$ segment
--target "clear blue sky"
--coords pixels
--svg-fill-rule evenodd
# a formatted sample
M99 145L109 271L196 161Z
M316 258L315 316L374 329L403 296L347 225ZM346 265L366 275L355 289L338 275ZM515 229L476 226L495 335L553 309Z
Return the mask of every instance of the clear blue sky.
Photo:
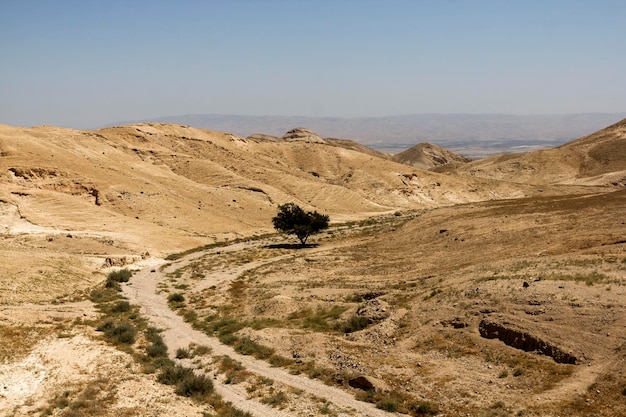
M183 114L295 115L307 116L378 116L420 113L491 113L542 114L626 111L626 0L587 0L434 0L234 1L0 0L0 123L27 126L43 124L88 128L115 122Z

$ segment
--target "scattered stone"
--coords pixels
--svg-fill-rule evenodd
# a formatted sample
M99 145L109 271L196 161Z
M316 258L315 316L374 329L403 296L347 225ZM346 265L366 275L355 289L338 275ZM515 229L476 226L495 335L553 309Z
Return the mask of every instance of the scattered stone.
M377 298L366 301L363 307L359 308L356 314L359 316L364 317L370 320L370 322L376 322L384 320L390 316L390 311L389 304L383 300Z
M441 323L444 327L452 327L455 329L459 329L464 328L470 326L464 321L458 317L455 318L450 320L442 320Z

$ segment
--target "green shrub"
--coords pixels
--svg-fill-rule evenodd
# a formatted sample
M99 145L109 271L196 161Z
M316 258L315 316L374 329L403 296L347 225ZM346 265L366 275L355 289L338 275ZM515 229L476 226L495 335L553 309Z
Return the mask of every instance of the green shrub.
M112 289L119 292L121 291L121 287L119 284L119 282L107 279L106 283L105 284L105 288Z
M167 385L175 385L187 377L194 374L191 369L183 367L179 365L174 366L170 366L163 368L157 378L160 383Z
M254 341L247 337L241 337L235 345L235 351L241 354L246 355L251 355L259 359L265 359L270 357L274 353L274 349L262 345Z
M287 396L281 391L280 391L275 394L268 397L262 399L261 402L265 404L269 405L273 407L278 407L280 406L288 400Z
M96 328L97 331L101 331L104 333L105 337L119 343L126 344L130 344L134 343L137 332L137 330L132 324L125 322L116 323L111 320L107 320Z
M350 333L362 330L366 328L370 323L369 319L365 317L361 316L354 315L347 321L340 326L341 331L345 333Z
M162 357L167 357L167 347L162 341L159 343L154 343L146 347L146 352L151 358Z
M204 375L197 375L192 372L188 375L187 375L177 383L175 393L178 395L188 397L202 397L214 391L213 381Z
M90 292L90 300L95 303L98 304L110 302L115 300L121 298L121 295L117 292L122 291L118 284L116 288L96 288Z
M131 276L132 276L132 272L127 269L121 269L123 270L113 271L107 275L107 279L105 284L105 288L113 289L117 291L121 291L120 283L128 282Z
M398 400L394 398L384 398L376 403L376 407L385 411L392 412L394 412L398 410Z
M196 322L198 318L196 311L192 310L186 310L183 315L184 321L192 324Z
M416 404L410 404L408 408L412 416L433 416L439 414L439 410L438 405L428 401L421 401Z
M185 299L183 295L179 293L173 293L169 295L167 299L169 303L181 303L185 301Z
M236 343L239 339L237 336L229 333L226 334L218 336L219 341L223 344L231 346L232 345Z
M227 318L222 318L212 322L210 328L215 334L215 332L220 336L235 333L245 327L244 324L235 319L226 317Z
M132 272L126 268L124 269L110 272L108 275L108 279L110 279L121 283L130 281L129 280L131 276L132 278Z
M132 307L129 302L125 301L118 301L111 309L112 314L113 313L121 313L130 311Z
M178 348L176 352L176 357L177 359L181 359L190 358L191 356L190 350L187 348Z

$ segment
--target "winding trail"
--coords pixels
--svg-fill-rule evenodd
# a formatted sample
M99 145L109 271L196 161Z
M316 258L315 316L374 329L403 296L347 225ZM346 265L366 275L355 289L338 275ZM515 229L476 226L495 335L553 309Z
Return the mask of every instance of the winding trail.
M211 250L201 254L192 254L180 259L162 271L153 267L144 269L135 274L130 283L123 288L124 294L132 303L140 306L142 314L155 326L164 330L162 335L171 355L179 348L186 348L192 343L210 347L214 356L226 355L240 362L247 370L259 376L265 377L325 400L354 416L387 417L401 414L386 412L378 409L372 404L356 400L353 395L338 388L326 385L319 381L300 375L294 375L282 368L274 367L263 361L237 353L231 347L222 344L215 338L195 329L169 308L164 294L158 294L158 285L165 277L165 273L178 269ZM243 388L230 384L224 384L214 380L216 390L227 401L232 402L234 406L259 417L288 416L285 411L270 407L253 399L248 399ZM295 256L290 254L248 263L213 273L202 284L209 286L216 283L235 279L244 272L259 266ZM247 246L238 244L220 248L222 252L242 249ZM335 247L317 248L315 251L329 250Z

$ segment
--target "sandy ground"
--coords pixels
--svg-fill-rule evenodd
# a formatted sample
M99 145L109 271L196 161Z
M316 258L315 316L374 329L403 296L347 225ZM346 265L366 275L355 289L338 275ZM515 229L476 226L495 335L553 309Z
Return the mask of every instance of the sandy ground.
M71 404L84 404L84 415L128 416L199 415L213 410L173 394L172 388L157 384L155 374L144 374L130 355L103 342L92 324L100 315L88 300L90 290L102 284L109 271L126 267L139 271L124 291L153 323L162 328L171 353L194 342L213 348L209 355L186 364L201 368L215 379L218 392L241 408L259 416L390 415L356 398L363 390L325 385L317 380L243 356L195 329L167 306L167 295L179 291L201 321L214 315L269 324L243 328L236 334L273 348L277 354L339 375L364 376L389 398L436 405L446 416L626 416L623 393L626 386L626 290L626 243L623 142L623 123L553 151L493 158L435 172L424 171L351 149L308 143L264 143L188 127L156 124L111 128L93 132L47 127L28 129L0 126L0 338L0 415L63 415ZM292 241L258 238L268 232L277 204L290 201L330 214L335 227L312 240L320 246L299 250L274 244ZM487 319L525 339L535 338L576 357L576 364L561 364L535 350L527 352L481 336L480 325ZM228 383L210 361L221 354L236 358L252 376L243 383ZM239 243L195 253L162 269L165 255L201 245L235 240ZM366 328L345 334L338 329L354 317L368 319ZM278 408L262 402L275 392L283 392L288 399ZM252 386L267 377L276 385L260 388Z

